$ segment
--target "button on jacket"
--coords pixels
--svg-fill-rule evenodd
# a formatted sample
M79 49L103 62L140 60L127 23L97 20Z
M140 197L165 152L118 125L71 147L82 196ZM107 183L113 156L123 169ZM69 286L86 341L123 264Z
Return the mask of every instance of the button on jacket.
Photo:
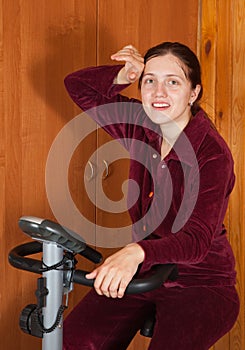
M148 271L156 264L177 263L179 270L179 276L177 281L164 283L166 287L177 286L183 287L194 286L205 286L234 285L236 276L234 257L223 222L228 203L229 197L234 185L235 178L233 170L233 160L228 147L202 109L192 118L182 132L169 153L162 159L160 154L162 138L159 126L153 124L147 116L139 100L127 98L119 93L128 85L118 85L113 83L114 79L122 66L115 65L88 68L72 73L65 78L65 85L71 97L78 106L88 114L114 138L118 140L128 151L131 159L129 177L133 182L129 181L128 197L129 211L132 221L132 236L145 251L145 259L141 267L141 273Z

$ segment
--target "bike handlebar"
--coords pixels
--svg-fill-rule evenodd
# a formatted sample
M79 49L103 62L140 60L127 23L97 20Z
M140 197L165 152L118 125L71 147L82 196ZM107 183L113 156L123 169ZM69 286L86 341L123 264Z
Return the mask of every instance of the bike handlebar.
M156 265L154 269L154 273L150 276L145 278L137 278L132 280L129 284L126 290L126 294L134 294L146 292L150 291L159 287L168 279L175 280L177 276L177 269L176 265L172 264L165 264L163 265ZM42 261L27 257L27 256L35 254L42 252L42 245L39 241L35 241L20 245L12 249L9 254L9 263L16 268L28 271L39 274L42 274L43 268ZM82 270L75 270L73 275L72 282L87 286L93 287L94 283L93 279L88 279L84 276L90 272Z
M27 256L42 252L43 246L41 242L46 243L53 243L67 251L84 256L91 261L98 264L102 259L102 255L91 247L87 246L82 237L71 230L53 221L30 216L25 216L20 218L19 225L23 232L37 241L22 244L12 249L9 254L9 263L16 268L40 274L44 271L42 261L31 258ZM132 279L127 288L126 293L130 294L135 293L143 293L158 288L168 279L175 280L178 273L176 264L165 264L163 265L156 265L152 274L148 277ZM93 287L95 281L84 277L90 272L75 269L72 276L72 282L88 286Z

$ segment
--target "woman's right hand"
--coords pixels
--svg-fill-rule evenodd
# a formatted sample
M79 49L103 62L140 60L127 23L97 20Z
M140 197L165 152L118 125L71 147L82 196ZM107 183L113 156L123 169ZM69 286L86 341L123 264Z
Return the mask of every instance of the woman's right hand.
M112 55L111 54L111 59L117 61L123 61L125 62L125 66L120 70L115 80L116 85L117 84L127 84L135 82L140 76L144 69L144 59L139 53L136 48L131 45L127 45L120 50L116 53Z

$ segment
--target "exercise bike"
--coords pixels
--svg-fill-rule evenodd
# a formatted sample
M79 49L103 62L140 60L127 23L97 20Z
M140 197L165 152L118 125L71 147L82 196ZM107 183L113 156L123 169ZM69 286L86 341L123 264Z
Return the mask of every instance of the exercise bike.
M42 350L62 350L63 334L63 313L68 304L68 295L73 289L75 283L87 286L93 287L94 280L90 280L85 277L88 271L76 269L77 262L76 257L80 255L97 264L102 261L102 256L99 252L88 246L80 236L74 232L50 220L33 217L25 216L20 218L19 223L21 230L34 240L30 242L14 247L9 254L9 263L16 268L43 275L37 281L37 288L36 292L37 304L29 304L22 310L19 321L19 325L23 332L36 337L42 338ZM154 272L150 277L139 279L133 279L127 287L126 292L128 294L148 292L159 287L168 279L175 280L178 273L176 265L172 264L167 264L163 265L157 265ZM152 337L155 319L154 314L151 314L145 321L144 325L140 331L141 334L148 337ZM42 252L42 259L38 260L27 256Z

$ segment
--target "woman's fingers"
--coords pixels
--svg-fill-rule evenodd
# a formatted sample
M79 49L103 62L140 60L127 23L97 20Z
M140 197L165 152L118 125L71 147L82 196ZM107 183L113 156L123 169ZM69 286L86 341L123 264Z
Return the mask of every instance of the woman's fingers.
M144 61L143 57L138 53L135 53L129 50L121 51L118 52L118 53L111 55L111 59L113 60L124 61L132 61L137 60L143 63Z
M96 291L99 295L104 295L108 297L116 298L118 297L118 293L119 287L121 284L122 276L119 271L115 271L118 270L113 268L109 269L101 267L103 268L98 272L94 283L94 287ZM122 294L122 290L121 289L120 294Z
M129 276L125 276L124 279L121 279L117 292L117 298L122 298L124 296L126 289L132 278L129 279Z
M124 275L120 276L118 272L116 275L110 276L106 275L100 287L100 292L108 297L115 298L122 298L129 283L131 279L129 276Z
M127 45L116 53L110 56L112 60L121 61L125 62L125 66L124 67L119 73L117 79L117 84L131 83L137 80L140 76L144 68L144 60L142 56L141 56L136 48L131 45Z
M95 278L94 285L96 292L100 295L104 295L108 297L117 298L121 298L124 294L127 287L129 283L132 279L136 272L139 264L143 262L145 253L141 247L137 243L132 243L123 248L111 256L106 259L104 263L89 274L86 275L87 278Z
M144 58L138 53L131 52L130 50L123 50L113 55L111 55L111 58L112 60L129 62L132 64L140 64L140 65L144 64Z
M120 277L117 273L116 275L113 275L113 277L104 280L104 282L101 289L102 289L104 294L108 296L113 298L117 298L118 296L118 291L121 279L121 275ZM108 294L105 294L106 293Z
M88 275L87 273L85 277L88 279L92 279L96 278L97 274L97 269L94 270L90 273Z
M104 295L108 297L117 298L121 298L124 294L128 284L131 280L135 272L130 273L126 271L120 267L113 267L107 266L102 265L102 266L96 269L89 274L86 275L86 278L90 279L95 278L94 287L98 295Z
M124 55L134 55L140 58L142 58L142 57L139 53L137 49L131 45L127 45L117 52L111 55L112 60L113 59L116 57L118 57Z

